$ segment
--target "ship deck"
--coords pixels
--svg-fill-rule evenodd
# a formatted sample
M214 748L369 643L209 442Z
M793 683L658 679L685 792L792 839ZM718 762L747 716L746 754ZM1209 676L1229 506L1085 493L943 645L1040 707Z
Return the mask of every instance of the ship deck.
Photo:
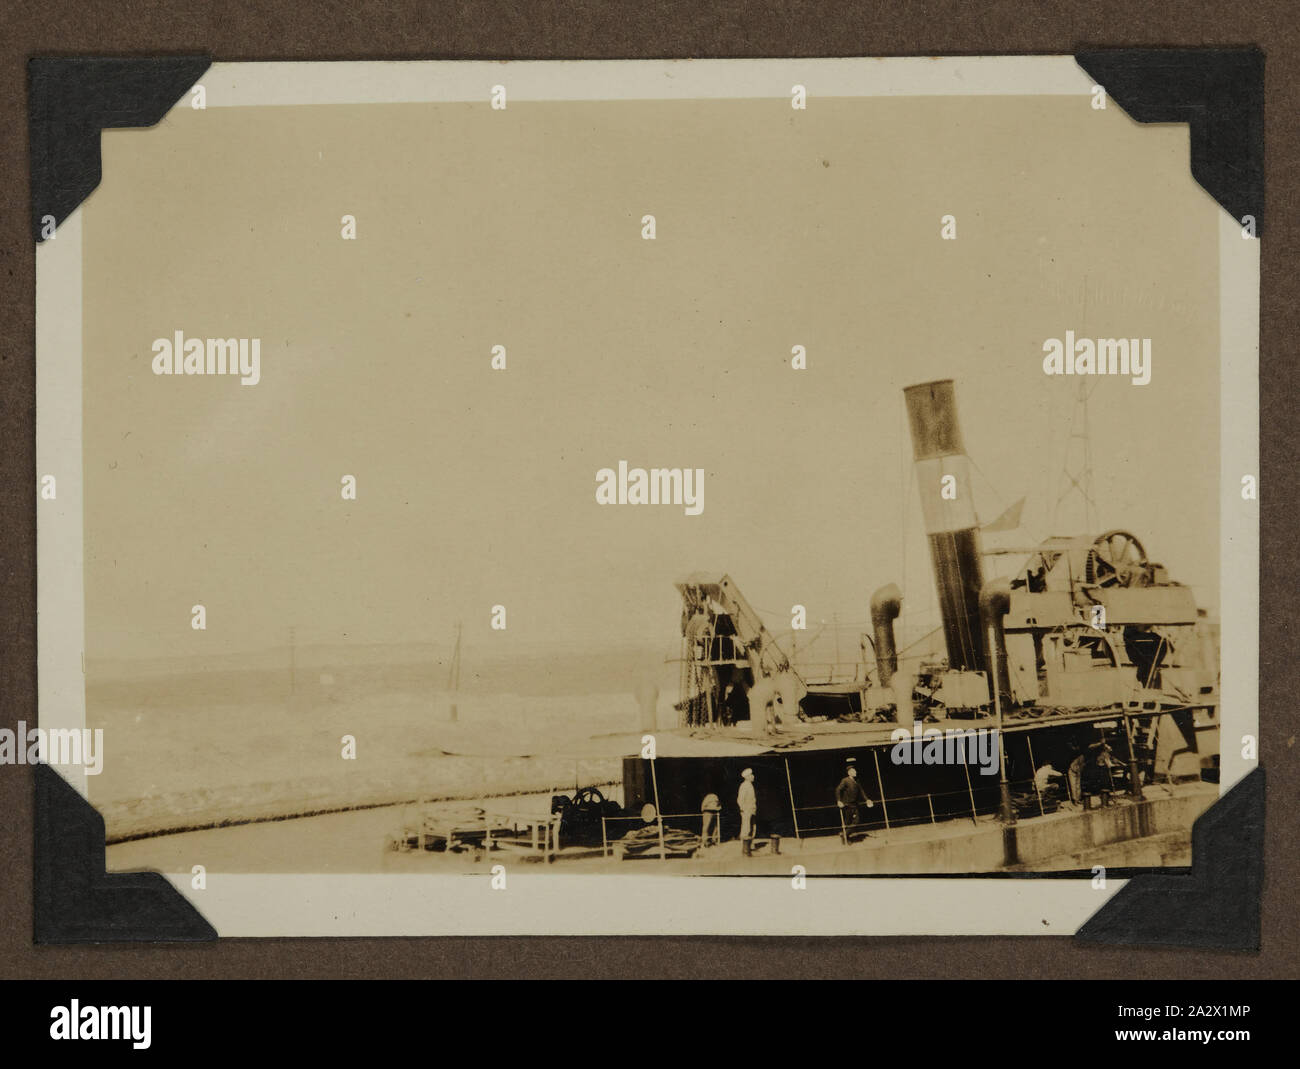
M912 737L913 723L826 720L822 722L804 722L766 732L754 732L743 727L717 725L704 728L682 728L655 731L656 755L662 757L725 757L842 749L858 749L891 744L900 728ZM1073 709L1020 709L1008 713L1001 719L1001 730L1009 735L1043 728L1112 720L1125 716L1148 716L1214 707L1218 700L1199 703L1171 704L1165 695L1152 692L1127 705ZM954 731L989 730L1000 726L996 716L932 718L921 723L920 731ZM627 740L628 755L641 751L640 738Z

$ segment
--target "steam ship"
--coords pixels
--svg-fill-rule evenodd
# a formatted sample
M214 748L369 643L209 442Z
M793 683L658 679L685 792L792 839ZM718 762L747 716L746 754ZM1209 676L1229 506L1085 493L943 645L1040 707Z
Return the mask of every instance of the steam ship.
M683 601L678 728L655 733L641 753L623 761L624 812L644 853L666 855L675 841L686 855L704 856L704 813L718 800L722 842L738 837L742 820L735 801L745 769L752 775L757 802L757 832L744 851L778 853L783 838L854 845L859 838L920 837L932 842L991 829L998 857L932 849L907 864L951 870L1022 866L1115 843L1165 834L1188 839L1191 821L1218 795L1218 636L1188 587L1173 580L1134 533L1119 530L1050 539L1018 551L1022 559L1010 576L988 579L953 383L943 379L903 390L941 620L942 647L900 657L895 631L904 592L890 583L870 596L871 633L861 636L865 657L852 678L814 678L780 645L730 576L694 574L676 584ZM847 822L835 791L849 765L856 767L863 803ZM974 737L997 740L995 769L976 760ZM604 839L618 839L626 824L605 820Z

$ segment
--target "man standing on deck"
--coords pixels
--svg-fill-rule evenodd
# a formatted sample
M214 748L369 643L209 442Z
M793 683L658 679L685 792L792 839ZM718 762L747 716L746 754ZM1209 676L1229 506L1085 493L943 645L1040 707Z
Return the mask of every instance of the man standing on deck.
M701 836L701 848L721 843L721 812L722 806L717 794L711 792L706 794L701 804L702 825Z
M683 631L685 636L690 657L697 660L708 660L710 652L708 648L709 628L709 619L703 605L699 605L683 626Z
M851 842L859 820L859 803L864 802L868 808L874 807L874 803L867 795L857 779L856 760L849 757L845 775L836 788L837 807L842 811L842 825L845 844Z
M754 774L751 769L747 768L742 771L742 780L737 797L737 802L741 816L741 837L743 856L751 856L757 806L754 785Z
M1060 785L1058 781L1064 780L1066 777L1055 769L1053 764L1049 761L1038 768L1035 774L1035 789L1041 799L1054 802L1059 801L1060 795Z

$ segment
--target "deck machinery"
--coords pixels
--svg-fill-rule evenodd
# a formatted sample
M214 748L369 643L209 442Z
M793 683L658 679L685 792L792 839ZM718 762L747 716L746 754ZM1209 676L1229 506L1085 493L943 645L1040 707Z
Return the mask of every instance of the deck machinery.
M728 725L758 729L792 723L798 716L799 703L807 696L807 688L762 621L728 575L717 579L699 572L676 585L683 599L681 700L677 703L681 727Z
M921 498L942 616L948 663L933 674L938 702L953 708L1021 710L1027 715L1055 712L1081 713L1130 705L1189 714L1197 707L1211 713L1217 709L1217 659L1207 656L1197 628L1202 619L1189 588L1171 580L1163 566L1150 560L1138 537L1121 529L1077 537L1053 537L1036 546L998 553L1018 553L1024 561L1009 578L984 580L979 527L975 516L969 469L957 418L953 382L946 380L910 387L905 392ZM952 677L975 676L975 686L951 686ZM951 689L961 696L944 704L942 692Z

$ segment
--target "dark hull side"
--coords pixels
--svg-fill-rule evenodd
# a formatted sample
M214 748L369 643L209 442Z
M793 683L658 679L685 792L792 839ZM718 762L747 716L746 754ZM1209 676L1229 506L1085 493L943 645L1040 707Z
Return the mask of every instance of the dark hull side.
M840 818L834 791L844 776L848 758L855 758L860 783L876 807L861 810L859 825L868 829L962 819L998 811L1001 799L999 774L983 774L980 764L905 764L894 762L896 743L866 747L804 750L738 757L660 757L653 763L638 757L623 759L625 811L634 815L657 800L668 826L699 832L701 801L712 792L721 800L723 838L735 838L741 823L736 798L744 768L754 770L759 835L795 836L804 836L840 833ZM1033 771L1047 761L1064 773L1074 758L1099 738L1095 725L1077 723L1008 734L1005 741L1012 794L1035 800ZM1110 739L1115 758L1122 763L1129 758L1122 737ZM905 754L915 761L918 755L909 743Z

